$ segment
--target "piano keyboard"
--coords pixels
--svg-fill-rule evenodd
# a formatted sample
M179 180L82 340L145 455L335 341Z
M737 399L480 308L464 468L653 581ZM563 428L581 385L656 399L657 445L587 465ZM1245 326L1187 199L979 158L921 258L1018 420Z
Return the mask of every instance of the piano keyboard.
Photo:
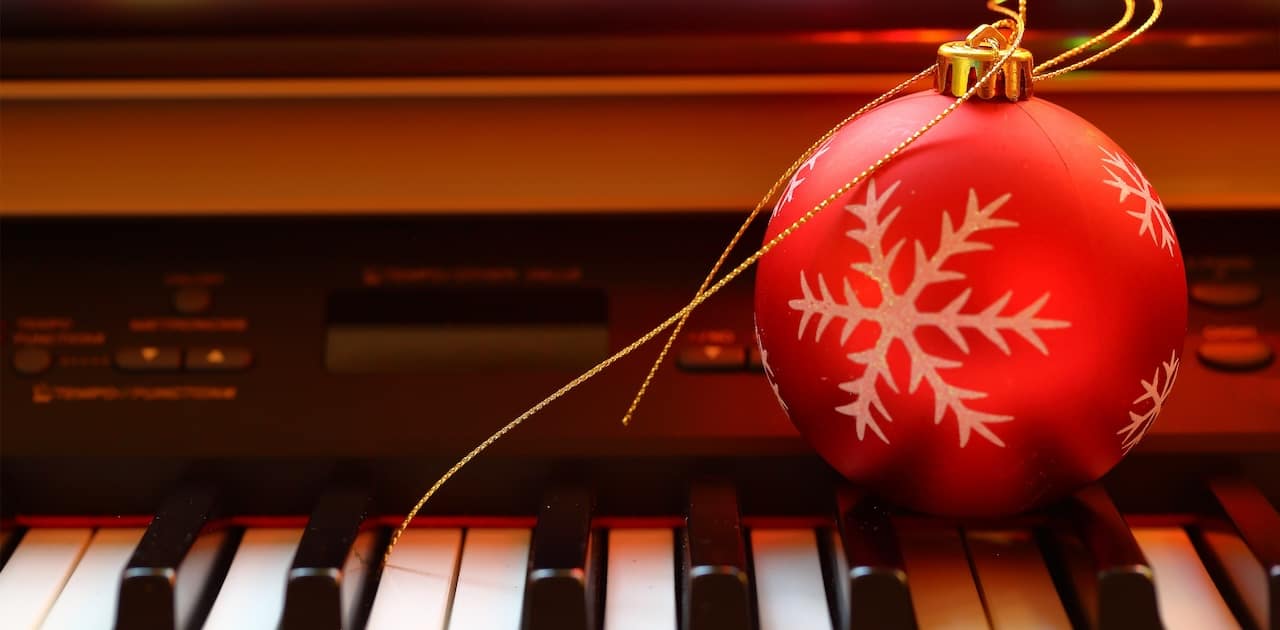
M1215 481L1208 486L1221 509L1215 514L1123 517L1102 488L1093 487L1040 515L975 524L896 514L849 488L839 491L835 518L741 517L735 489L724 482L694 482L684 518L631 518L594 515L591 493L577 487L549 492L536 518L425 519L402 536L385 567L381 561L395 518L370 517L370 502L359 489L343 488L324 495L306 522L288 517L214 519L216 500L203 488L184 489L164 505L145 527L57 527L57 520L28 518L25 530L8 532L0 578L0 628L206 628L210 630L268 628L663 630L749 629L958 628L1280 628L1280 515L1255 488L1242 481Z

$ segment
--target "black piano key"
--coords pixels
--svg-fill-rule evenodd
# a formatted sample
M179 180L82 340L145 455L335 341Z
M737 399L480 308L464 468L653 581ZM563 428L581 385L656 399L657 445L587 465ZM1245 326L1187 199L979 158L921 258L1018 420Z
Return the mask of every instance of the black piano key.
M837 628L845 630L913 628L915 624L911 600L899 544L887 508L861 491L850 487L842 487L837 494L837 528L826 546L826 572L831 587Z
M1072 628L1078 629L1091 628L1093 613L1096 609L1096 586L1092 563L1069 522L1060 518L1033 529L1035 539L1045 561L1045 565L1063 606Z
M207 615L232 559L238 539L237 532L210 528L217 509L216 493L208 487L195 486L182 489L169 498L157 512L127 564L122 576L116 611L116 630L148 629L178 629L199 627Z
M359 576L345 575L351 553L367 554L372 552L355 548L361 527L372 507L371 496L362 488L342 488L323 494L310 516L288 574L281 628L285 630L337 630L358 623L357 616L368 613L366 603L372 603L368 597L352 596L350 589L360 590L365 586ZM363 560L372 560L367 555Z
M1075 594L1092 625L1100 630L1124 629L1129 630L1157 630L1162 629L1152 571L1136 540L1120 513L1103 488L1097 484L1087 487L1055 508L1070 525L1079 542L1066 537L1060 539L1064 560L1075 565L1087 564L1091 572L1076 572Z
M686 522L681 539L681 629L686 630L750 630L752 623L751 593L745 547L736 493L731 484L720 482L704 481L694 483L690 489Z
M12 554L22 536L23 531L17 527L11 526L0 528L0 569L1 571Z
M1280 515L1256 487L1242 479L1220 478L1210 482L1210 490L1244 543L1261 566L1262 576L1252 576L1253 581L1259 579L1264 580L1266 628L1280 629ZM1251 576L1240 576L1241 583L1250 580Z
M592 630L598 627L600 558L603 545L591 528L593 497L589 490L577 486L552 490L543 502L532 537L529 572L524 601L523 626L526 630Z

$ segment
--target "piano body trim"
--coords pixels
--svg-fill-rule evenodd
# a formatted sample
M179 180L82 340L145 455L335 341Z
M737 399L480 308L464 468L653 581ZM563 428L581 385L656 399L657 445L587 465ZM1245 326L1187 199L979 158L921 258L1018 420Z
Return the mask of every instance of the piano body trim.
M810 140L899 78L896 74L843 75L523 77L399 79L291 79L0 81L0 150L6 157L0 180L0 213L6 216L309 215L496 213L743 212ZM1171 209L1272 209L1280 206L1280 183L1269 170L1280 161L1280 130L1273 115L1280 107L1280 71L1220 73L1098 72L1045 83L1039 92L1094 123L1133 154ZM1232 112L1205 121L1205 111Z

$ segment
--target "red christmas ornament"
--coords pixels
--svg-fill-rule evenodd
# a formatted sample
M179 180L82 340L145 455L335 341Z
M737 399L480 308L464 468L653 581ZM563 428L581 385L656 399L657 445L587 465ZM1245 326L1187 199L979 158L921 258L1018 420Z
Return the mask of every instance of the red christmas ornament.
M1103 475L1143 438L1165 403L1177 373L1186 324L1186 285L1181 251L1160 198L1130 158L1105 134L1072 112L1030 95L1030 56L1021 50L995 82L963 105L867 180L839 198L759 261L755 301L757 334L770 381L794 424L818 452L845 476L904 506L942 515L999 515L1021 511L1057 498ZM953 102L953 96L932 91L890 101L836 132L796 173L775 209L767 238L773 237ZM961 94L996 58L992 50L965 56L965 44L949 44L940 51L939 83L945 93Z

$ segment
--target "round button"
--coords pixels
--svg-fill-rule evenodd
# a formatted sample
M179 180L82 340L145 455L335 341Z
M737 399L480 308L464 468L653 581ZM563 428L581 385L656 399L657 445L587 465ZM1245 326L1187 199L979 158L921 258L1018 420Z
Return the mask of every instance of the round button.
M1190 286L1189 293L1193 301L1206 306L1221 308L1240 308L1250 306L1260 301L1262 293L1261 286L1254 282L1197 282Z
M1212 367L1230 371L1246 371L1259 369L1268 365L1274 357L1273 351L1263 339L1242 339L1240 340L1204 341L1198 349L1198 355L1203 362Z
M43 373L51 367L53 362L53 356L48 348L39 346L24 346L15 350L13 357L13 366L18 373L25 375L37 375Z
M1228 371L1245 371L1263 368L1271 362L1274 356L1273 350L1261 335L1257 327L1252 325L1208 325L1202 330L1203 340L1196 352L1202 362L1211 367Z
M205 313L211 308L213 300L211 289L205 287L182 287L173 292L172 305L178 313L191 315Z

